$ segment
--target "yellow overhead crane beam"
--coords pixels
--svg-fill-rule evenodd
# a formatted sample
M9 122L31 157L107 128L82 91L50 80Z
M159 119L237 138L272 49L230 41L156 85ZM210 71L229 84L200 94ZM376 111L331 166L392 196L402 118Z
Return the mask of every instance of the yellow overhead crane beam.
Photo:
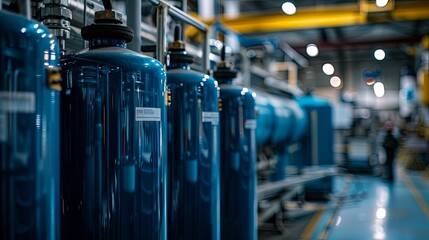
M367 24L378 22L401 21L412 21L429 19L429 3L426 1L417 1L397 2L387 6L383 9L379 9L374 6L375 1L367 0L361 0L356 4L347 4L331 6L322 6L299 8L294 15L290 15L275 13L271 14L265 12L261 14L243 14L235 18L222 17L221 22L230 28L242 34L285 31L293 30L319 28L338 27ZM193 31L189 28L188 36L192 36ZM210 25L214 21L209 19L206 23Z
M360 14L358 5L344 5L346 6L325 7L299 8L294 15L278 14L256 14L240 15L240 17L233 19L223 18L221 22L230 28L242 34L265 32L274 32L292 30L314 28L318 28L364 24L366 16Z

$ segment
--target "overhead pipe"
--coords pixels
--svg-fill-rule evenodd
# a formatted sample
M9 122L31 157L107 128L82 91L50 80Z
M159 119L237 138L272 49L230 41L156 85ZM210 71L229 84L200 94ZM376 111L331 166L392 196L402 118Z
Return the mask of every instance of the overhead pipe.
M149 0L152 4L158 8L157 14L157 18L161 23L166 22L167 15L164 11L168 12L172 17L182 21L196 28L202 32L202 71L205 72L208 70L208 57L209 53L208 36L208 27L203 23L187 14L181 10L168 3L163 0ZM165 55L166 49L166 45L165 36L161 36L165 30L162 30L158 37L157 44L162 44L157 47L157 57L160 62L165 63L165 59L160 58ZM161 27L160 24L156 25L159 31ZM161 54L160 51L165 51Z
M208 67L208 58L209 52L208 37L208 29L207 25L192 17L180 10L164 1L156 0L149 0L154 6L167 8L168 14L188 24L193 26L200 31L201 31L203 36L202 47L203 70L205 71ZM71 25L78 28L85 26L84 21L89 21L94 18L96 10L97 11L103 10L103 6L99 3L91 0L86 1L84 0L68 0L68 7L73 13L73 17L70 21ZM142 36L151 37L151 39L155 40L155 34L158 39L162 37L157 34L153 33L153 36L148 33L148 25L142 22L140 25L140 32ZM123 16L123 20L127 22L127 16ZM166 41L163 45L163 49L166 50ZM166 37L166 33L163 37L165 39ZM3 2L10 2L7 0ZM162 62L166 61L160 59Z

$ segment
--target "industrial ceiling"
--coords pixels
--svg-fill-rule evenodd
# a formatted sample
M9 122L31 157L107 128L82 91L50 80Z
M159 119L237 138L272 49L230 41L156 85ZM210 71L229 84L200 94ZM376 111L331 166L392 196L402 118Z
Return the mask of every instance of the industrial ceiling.
M275 38L286 42L301 53L308 43L314 43L318 45L321 53L336 50L361 49L370 49L382 45L389 48L403 50L409 45L413 46L420 41L422 36L429 34L429 0L401 0L391 1L385 9L378 9L373 6L375 1L367 0L306 0L292 1L296 6L297 10L296 14L289 16L282 11L281 6L285 1L274 0L270 1L252 0L238 0L239 15L232 17L224 16L221 21L234 30L243 35L264 38ZM195 1L190 1L191 11L199 4Z

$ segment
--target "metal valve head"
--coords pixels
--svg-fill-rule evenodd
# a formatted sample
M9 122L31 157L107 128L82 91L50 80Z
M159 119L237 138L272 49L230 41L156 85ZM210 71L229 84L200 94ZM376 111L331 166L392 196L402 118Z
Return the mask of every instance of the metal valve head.
M132 29L123 25L122 17L121 13L111 9L107 9L105 10L96 12L95 17L94 24L89 25L82 28L81 33L82 37L86 40L90 40L98 38L117 39L122 39L126 41L126 42L130 42L134 37L134 33Z

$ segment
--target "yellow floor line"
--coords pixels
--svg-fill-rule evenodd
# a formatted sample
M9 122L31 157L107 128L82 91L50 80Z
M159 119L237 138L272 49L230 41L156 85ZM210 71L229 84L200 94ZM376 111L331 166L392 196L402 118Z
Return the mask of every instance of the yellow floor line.
M300 240L306 240L311 238L315 229L321 218L326 209L326 207L322 207L318 209L308 224L303 232L300 237Z
M424 199L407 174L404 170L400 170L400 175L403 181L410 191L424 213L428 220L429 220L429 208Z

